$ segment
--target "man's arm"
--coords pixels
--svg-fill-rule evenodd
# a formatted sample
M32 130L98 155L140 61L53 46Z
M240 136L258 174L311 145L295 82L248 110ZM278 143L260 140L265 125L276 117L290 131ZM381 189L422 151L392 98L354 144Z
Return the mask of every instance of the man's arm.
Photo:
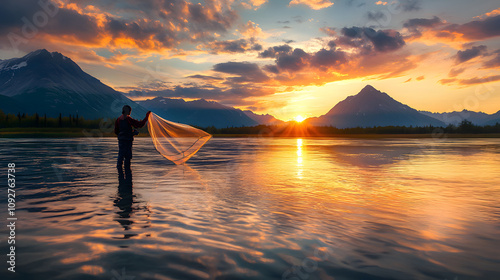
M134 127L137 128L142 128L146 123L151 112L149 110L145 118L141 121L136 120L132 118L129 115L127 118L128 123Z

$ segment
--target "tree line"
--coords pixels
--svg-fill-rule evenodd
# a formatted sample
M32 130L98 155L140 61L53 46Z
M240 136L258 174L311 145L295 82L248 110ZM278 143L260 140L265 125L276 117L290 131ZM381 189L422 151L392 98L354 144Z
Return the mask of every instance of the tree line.
M47 114L40 115L37 113L30 115L25 113L11 114L13 113L6 114L0 109L0 128L28 127L60 127L93 128L99 128L99 125L102 119L96 119L90 120L76 114L73 115L71 114L64 116L60 113L58 117L47 117Z
M366 127L342 128L337 128L333 126L322 126L316 127L291 123L287 126L279 125L261 125L250 127L239 127L217 128L213 126L201 128L211 134L256 134L274 136L318 136L358 134L441 134L445 133L456 134L479 134L500 133L500 122L493 125L486 125L484 126L476 125L467 120L463 120L459 125L450 124L445 127L427 126L388 126Z
M315 127L292 122L286 125L260 125L248 127L237 127L217 128L213 126L207 127L197 127L211 134L255 135L274 136L312 136L354 134L436 134L441 133L462 134L479 134L500 133L500 124L482 126L476 125L467 120L463 120L459 125L449 125L445 127L425 126L388 126L366 127L342 128L337 128L333 126L327 126ZM37 113L30 115L25 113L11 114L6 114L0 110L0 128L16 128L20 127L33 128L43 127L84 128L91 129L100 127L100 125L105 119L101 118L97 119L87 119L77 114L62 115L60 113L58 117L49 117Z

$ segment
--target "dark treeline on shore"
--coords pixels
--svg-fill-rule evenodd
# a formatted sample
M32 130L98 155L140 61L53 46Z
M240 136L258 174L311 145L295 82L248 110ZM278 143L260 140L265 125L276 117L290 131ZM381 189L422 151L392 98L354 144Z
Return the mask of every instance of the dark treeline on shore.
M64 116L61 114L55 118L44 115L40 115L36 113L32 115L27 115L26 113L10 114L6 114L0 110L0 128L38 127L64 127L87 128L99 128L102 119L87 120L77 114L73 115Z
M298 124L283 125L277 126L261 125L250 127L240 127L220 128L210 127L202 129L212 134L256 134L274 136L318 136L358 134L441 134L445 133L456 134L481 134L500 133L500 124L483 126L476 125L465 119L459 126L451 125L444 127L424 126L426 127L400 126L368 127L343 128L341 129L331 126L316 127Z
M450 134L483 134L500 133L500 122L493 125L481 126L475 125L467 120L463 120L459 126L449 125L445 127L435 127L431 126L419 127L394 126L374 127L365 128L361 127L340 129L332 126L315 127L292 122L288 124L280 125L261 125L249 127L230 127L226 128L206 127L198 127L211 134L228 135L251 135L274 136L317 136L340 135L365 134L441 134L445 133ZM103 127L103 123L108 128L115 121L107 119L95 119L89 120L82 117L77 114L73 115L54 117L41 116L37 114L29 115L24 113L12 114L4 114L0 109L0 129L5 128L26 128L27 131L39 128L68 128L99 129ZM140 129L142 135L147 134L147 128Z

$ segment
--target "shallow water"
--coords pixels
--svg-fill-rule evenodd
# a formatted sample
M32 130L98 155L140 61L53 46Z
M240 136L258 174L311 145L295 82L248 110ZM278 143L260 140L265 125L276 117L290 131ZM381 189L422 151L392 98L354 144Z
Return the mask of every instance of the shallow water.
M500 279L500 139L391 139L387 140L264 138L216 138L211 140L186 165L174 166L155 151L150 138L140 138L135 141L132 168L132 189L124 181L120 186L115 163L117 144L113 138L80 138L76 139L0 139L0 156L6 183L7 162L16 163L17 226L16 231L16 274L7 272L6 265L0 274L4 279L56 279L351 279ZM3 225L0 231L2 260L6 261L8 232ZM6 191L2 191L0 205L1 220L6 221Z

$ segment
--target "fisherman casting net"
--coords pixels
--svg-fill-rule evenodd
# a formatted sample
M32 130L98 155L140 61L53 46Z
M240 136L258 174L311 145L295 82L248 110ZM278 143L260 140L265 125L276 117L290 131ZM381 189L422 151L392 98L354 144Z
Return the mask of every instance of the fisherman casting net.
M185 162L193 156L193 155L213 136L199 129L190 126L165 120L152 112L148 120L148 129L156 149L162 155L176 164L181 164Z

